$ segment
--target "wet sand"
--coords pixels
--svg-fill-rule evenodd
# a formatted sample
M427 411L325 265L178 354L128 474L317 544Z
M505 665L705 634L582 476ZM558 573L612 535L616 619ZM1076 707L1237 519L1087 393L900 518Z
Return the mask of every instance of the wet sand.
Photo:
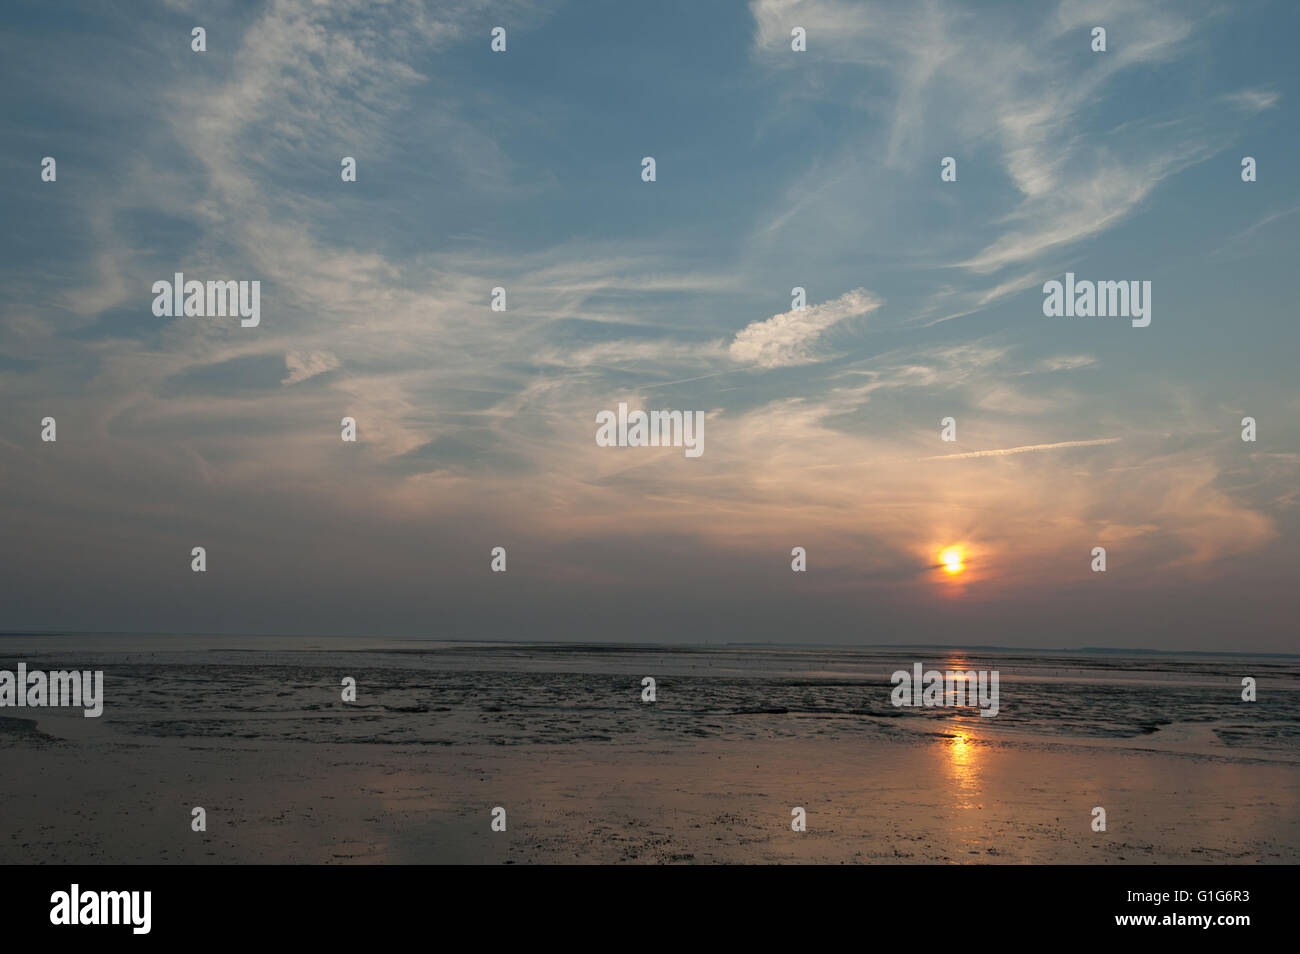
M971 735L899 743L809 730L807 737L744 741L694 740L649 746L614 743L544 746L310 744L173 738L124 741L93 721L64 714L16 719L7 711L0 727L5 833L0 839L0 863L763 863L1300 863L1300 766L1083 746L984 742ZM207 832L190 831L191 807L207 810ZM807 809L807 832L791 831L791 808ZM1092 832L1092 808L1107 808L1107 832ZM491 810L506 808L507 831L491 831Z

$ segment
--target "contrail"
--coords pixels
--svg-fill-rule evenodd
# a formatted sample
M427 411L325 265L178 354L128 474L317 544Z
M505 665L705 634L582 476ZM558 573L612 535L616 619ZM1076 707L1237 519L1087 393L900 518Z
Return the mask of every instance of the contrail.
M1119 442L1121 438L1111 438L1077 441L1071 441L1047 444L1030 445L1008 448L986 450L921 458L920 460L960 459L1010 455L1036 451L1073 447L1101 445Z

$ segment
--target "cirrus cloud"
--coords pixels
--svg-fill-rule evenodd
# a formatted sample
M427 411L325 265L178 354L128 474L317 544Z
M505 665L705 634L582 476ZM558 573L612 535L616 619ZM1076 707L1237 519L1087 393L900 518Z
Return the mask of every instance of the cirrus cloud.
M881 299L862 288L857 288L831 301L801 310L786 312L763 321L753 322L736 335L728 350L734 361L753 364L766 369L815 363L825 358L814 351L824 332L847 319L863 316L878 308L882 303Z

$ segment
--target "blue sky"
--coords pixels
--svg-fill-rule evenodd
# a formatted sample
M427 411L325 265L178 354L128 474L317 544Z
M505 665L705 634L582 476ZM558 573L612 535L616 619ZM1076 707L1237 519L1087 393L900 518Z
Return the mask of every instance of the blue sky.
M1295 7L1284 3L768 3L8 4L2 14L4 293L0 300L0 477L13 588L0 628L377 633L506 638L927 642L1292 649L1299 432L1292 276L1297 237ZM619 403L706 411L706 452L595 446L595 413ZM1042 284L1069 271L1085 279L1152 281L1152 322L1044 318ZM194 279L260 279L263 322L153 316L151 284L179 271ZM935 553L955 545L968 555L961 578L935 574ZM499 544L511 553L508 573L490 574L487 553ZM209 548L209 572L189 572L192 545ZM791 547L808 548L809 573L790 573ZM339 441L341 416L357 418L360 442ZM1108 548L1107 574L1088 569L1095 545ZM43 416L58 419L58 442L39 441ZM358 182L340 180L341 157L357 157ZM957 182L940 182L941 157L957 158ZM1239 440L1244 415L1258 419L1259 441ZM1241 157L1257 158L1258 182L1241 182ZM57 158L57 182L40 181L41 157ZM492 287L507 288L508 311L488 309ZM207 53L190 51L191 27L207 30ZM656 157L657 182L641 182L641 157ZM490 51L492 27L507 28L507 52ZM807 289L808 312L790 311L794 285ZM1090 50L1092 27L1107 28L1107 52ZM957 442L939 441L944 416L957 419ZM807 53L789 48L794 26L807 29Z

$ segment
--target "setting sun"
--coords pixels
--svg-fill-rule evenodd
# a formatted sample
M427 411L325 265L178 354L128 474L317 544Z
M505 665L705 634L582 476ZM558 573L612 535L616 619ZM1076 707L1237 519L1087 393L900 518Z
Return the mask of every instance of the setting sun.
M950 574L955 574L963 571L963 556L962 551L958 548L955 547L944 550L941 556L941 561L946 572Z

